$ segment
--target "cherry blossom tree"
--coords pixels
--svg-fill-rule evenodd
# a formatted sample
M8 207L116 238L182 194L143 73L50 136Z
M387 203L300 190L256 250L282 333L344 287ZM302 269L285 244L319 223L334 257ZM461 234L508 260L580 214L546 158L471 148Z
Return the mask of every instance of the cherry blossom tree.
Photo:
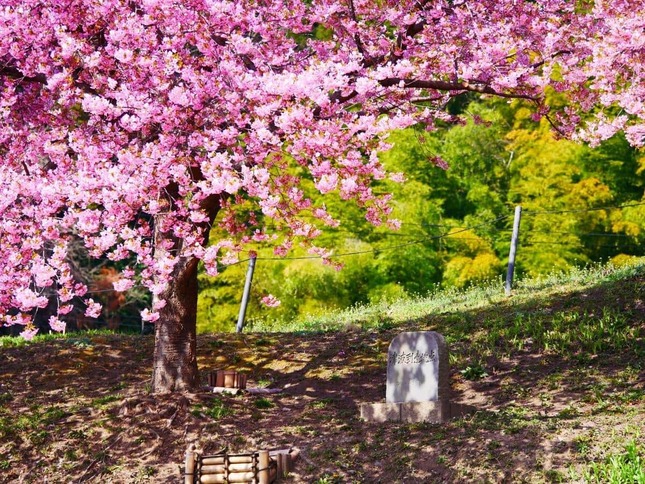
M141 284L153 293L153 305L141 315L156 326L153 384L154 392L187 391L197 386L196 339L197 266L200 260L211 276L223 265L233 263L254 243L271 242L280 256L299 244L328 261L330 254L314 242L322 227L339 224L306 194L311 188L361 205L371 223L397 225L389 216L389 197L373 191L374 181L388 177L376 154L387 147L387 136L392 129L452 120L444 108L453 97L467 93L523 99L534 105L536 116L547 116L559 133L597 143L623 129L634 146L642 146L645 135L644 79L645 11L643 0L568 1L564 0L250 0L2 0L0 14L0 325L23 325L22 335L28 339L37 331L32 322L34 311L48 304L44 293L56 293L57 310L48 322L54 331L62 331L73 300L83 299L87 316L96 317L101 309L84 284L75 280L66 255L70 239L81 239L92 257L131 262L113 288L119 292ZM210 228L217 225L229 236L208 242ZM545 102L548 89L562 93L557 106Z

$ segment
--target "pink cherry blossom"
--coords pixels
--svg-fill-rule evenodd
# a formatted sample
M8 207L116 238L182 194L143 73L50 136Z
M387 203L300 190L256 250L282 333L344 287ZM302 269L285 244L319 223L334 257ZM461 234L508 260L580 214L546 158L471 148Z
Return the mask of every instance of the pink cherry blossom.
M281 301L277 299L274 295L269 294L261 298L261 303L267 307L274 308L280 306L281 302Z
M124 292L130 289L134 286L134 280L122 277L118 280L113 282L113 287L115 291L120 292Z
M158 320L159 318L159 313L155 311L156 312L152 312L147 309L144 309L141 313L141 317L143 321L150 322L154 322Z
M85 316L92 318L97 318L100 316L102 308L101 304L96 302L92 298L85 301L87 306L85 312Z
M27 326L20 334L20 336L29 341L33 339L36 335L38 332L38 328L32 327Z
M22 311L26 311L33 308L43 308L47 306L48 302L47 297L38 294L28 288L18 288L15 293L15 300L18 306Z
M48 321L50 327L53 331L60 332L64 332L66 328L66 323L54 316L51 316Z

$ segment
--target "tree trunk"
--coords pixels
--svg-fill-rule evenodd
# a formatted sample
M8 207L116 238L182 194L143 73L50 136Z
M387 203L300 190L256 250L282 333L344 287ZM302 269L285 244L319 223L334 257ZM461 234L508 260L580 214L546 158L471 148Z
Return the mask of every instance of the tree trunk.
M181 256L184 247L183 240L172 234L172 228L164 223L164 215L160 214L155 217L154 230L154 241L155 257L163 258L171 252L180 255L171 275L168 287L158 297L166 301L165 306L159 310L159 318L155 323L155 342L153 360L152 392L158 394L195 391L199 388L199 384L196 349L196 326L198 291L198 259L192 256ZM203 245L207 244L210 230L221 207L222 200L221 196L210 196L202 201L201 208L208 214L209 220L197 226L204 235ZM170 195L168 201L171 208L178 198L176 185L171 185L165 189ZM193 174L201 180L201 173L194 167ZM170 245L172 249L163 248ZM164 244L171 240L172 244Z
M166 306L159 310L160 316L155 325L155 341L153 365L152 392L157 393L187 392L196 390L199 384L196 351L196 323L198 288L197 269L197 259L191 258L179 261L176 266L169 287L161 296L166 302Z

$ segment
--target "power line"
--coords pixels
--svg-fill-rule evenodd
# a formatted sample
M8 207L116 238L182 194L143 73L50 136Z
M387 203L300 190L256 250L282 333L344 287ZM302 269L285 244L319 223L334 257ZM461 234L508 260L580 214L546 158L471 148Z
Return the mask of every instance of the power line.
M394 237L404 237L415 238L419 237L420 233L398 232L370 232L367 236L374 237L387 237L391 236ZM360 235L359 233L347 231L337 231L333 232L324 233L320 237L330 236L341 235L345 234L350 236L349 238L359 239Z
M426 240L417 240L410 242L381 248L365 249L367 250L349 252L337 254L333 254L328 257L330 259L370 253L384 252L385 251L393 250L423 243ZM297 257L257 257L256 260L266 260L270 261L283 260L295 260L318 259L323 259L323 256L301 256ZM250 259L246 259L247 262Z
M610 207L600 207L583 209L561 210L553 210L533 211L529 209L524 209L526 215L555 214L564 213L579 213L595 211L607 210L627 208L628 207L641 206L645 205L645 201L640 203L633 203Z
M572 242L565 242L543 241L527 241L522 244L525 247L529 247L535 245L558 245L576 247L584 247L584 244L580 243ZM598 245L597 248L604 248L615 249L618 247L614 245ZM635 243L627 244L627 247L640 247L640 245Z
M587 237L621 237L626 238L631 236L626 234L606 233L595 232L581 233L575 232L553 231L549 231L547 232L540 230L533 229L523 230L523 233L533 233L548 234L567 235L571 235Z
M575 246L580 246L583 244L571 242L564 242L542 241L530 241L523 244L521 244L525 247L528 247L534 245L554 245Z
M452 237L458 234L478 228L496 223L509 217L508 215L502 215L491 221L467 227L451 232L446 232L440 235L430 236L426 238L396 245L337 254L332 254L327 258L332 259L370 253L378 253L425 243L432 240L437 240ZM256 260L264 260L275 261L323 259L323 256L299 256L297 257L257 257ZM229 265L234 265L248 261L248 258Z

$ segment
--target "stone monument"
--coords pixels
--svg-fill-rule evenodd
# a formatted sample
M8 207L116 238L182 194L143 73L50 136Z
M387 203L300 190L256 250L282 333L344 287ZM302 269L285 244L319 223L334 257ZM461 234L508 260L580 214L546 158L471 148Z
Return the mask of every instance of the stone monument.
M387 363L386 403L364 403L360 405L360 415L364 420L375 422L393 421L416 422L425 421L439 423L461 415L471 408L450 402L449 366L448 351L443 335L433 331L405 332L395 337L389 345Z
M447 397L449 392L448 353L443 336L436 332L428 331L426 332L404 332L395 337L389 345L387 371L386 402L395 403L434 401L438 400L442 397Z

